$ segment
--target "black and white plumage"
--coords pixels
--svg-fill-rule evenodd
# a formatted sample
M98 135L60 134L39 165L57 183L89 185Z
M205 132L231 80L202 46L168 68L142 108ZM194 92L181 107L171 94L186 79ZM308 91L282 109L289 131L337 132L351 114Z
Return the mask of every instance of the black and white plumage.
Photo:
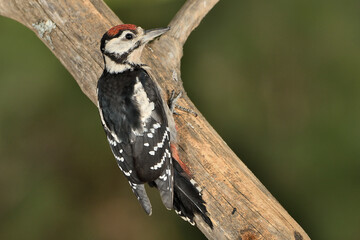
M173 152L177 148L172 146L176 139L175 125L171 113L163 100L156 84L151 78L140 60L141 53L146 43L166 32L168 28L145 31L140 27L130 24L124 24L113 27L105 33L101 41L101 49L105 63L105 69L98 82L97 90L98 98L98 105L103 126L110 146L119 167L129 182L132 190L147 214L152 214L151 204L145 190L144 184L147 183L159 190L162 201L166 208L173 209L186 220L193 224L194 214L200 214L211 228L213 224L207 215L207 211L200 193L195 186L193 181L183 169L181 164L177 162Z

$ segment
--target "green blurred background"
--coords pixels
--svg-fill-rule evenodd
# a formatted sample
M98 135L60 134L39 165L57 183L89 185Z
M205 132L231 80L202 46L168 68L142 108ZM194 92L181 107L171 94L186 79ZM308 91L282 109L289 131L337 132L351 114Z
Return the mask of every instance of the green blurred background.
M277 1L257 1L221 0L191 35L185 46L182 64L182 76L186 91L199 109L229 145L309 235L313 239L360 239L360 126L360 4L359 0ZM0 28L0 240L75 239L105 240L122 239L205 239L200 232L163 207L156 192L150 191L155 213L149 218L142 210L116 165L103 132L97 109L82 93L74 80L34 33L12 20L0 17ZM147 28L166 26L184 1L174 0L129 0L125 1L109 0L108 4L124 22L137 24Z

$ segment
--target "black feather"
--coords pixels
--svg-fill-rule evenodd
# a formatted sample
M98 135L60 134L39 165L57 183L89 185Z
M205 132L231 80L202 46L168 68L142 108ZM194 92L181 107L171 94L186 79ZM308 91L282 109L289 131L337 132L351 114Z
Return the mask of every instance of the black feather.
M101 113L103 117L103 125L113 153L117 161L118 165L128 180L135 194L147 213L151 214L151 206L149 201L143 188L143 184L154 181L158 182L161 196L164 203L167 208L172 208L173 200L173 178L170 149L170 134L161 96L155 84L151 79L145 70L140 67L133 68L135 69L125 71L118 74L112 74L104 70L103 74L98 81L98 100ZM145 92L150 104L153 103L154 107L147 119L142 120L141 107L134 96L135 86L139 81L141 84L140 90ZM172 181L165 181L165 175L167 180Z
M104 128L112 151L117 161L119 167L127 178L134 193L144 209L149 215L153 211L144 187L145 183L157 187L160 192L161 198L165 206L169 209L174 208L180 215L193 224L194 224L194 214L199 214L210 227L214 227L211 221L207 215L207 211L200 193L191 182L189 177L175 160L172 160L170 146L170 131L168 127L168 121L160 94L155 84L145 70L138 66L133 69L122 72L118 74L111 74L105 70L98 82L98 96L99 106L103 119ZM146 120L142 120L142 108L134 97L134 88L138 80L150 101L146 104L154 103L154 108Z
M207 215L207 210L205 205L205 201L203 200L200 192L196 188L190 181L190 177L186 174L177 161L173 160L174 170L174 208L179 215L189 219L192 224L193 222L194 214L199 214L203 219L209 226L211 228L213 228L213 224L211 220Z

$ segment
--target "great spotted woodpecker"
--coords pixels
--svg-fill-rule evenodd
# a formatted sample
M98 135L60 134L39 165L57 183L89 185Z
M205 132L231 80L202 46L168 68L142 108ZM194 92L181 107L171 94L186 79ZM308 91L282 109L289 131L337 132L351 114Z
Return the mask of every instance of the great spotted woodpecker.
M101 40L101 51L103 55L105 66L103 73L98 82L97 87L98 104L101 120L109 143L114 156L120 169L128 180L132 190L147 214L151 216L152 210L150 201L146 193L144 185L146 183L158 189L163 203L167 209L173 209L184 219L194 225L194 214L199 214L212 229L213 225L207 214L207 210L200 191L195 182L190 176L187 168L179 159L176 146L176 132L174 120L171 112L161 96L160 91L155 81L153 81L146 69L146 65L139 60L144 47L148 42L160 36L169 30L169 28L163 28L144 31L141 27L130 24L124 24L113 27L104 34Z

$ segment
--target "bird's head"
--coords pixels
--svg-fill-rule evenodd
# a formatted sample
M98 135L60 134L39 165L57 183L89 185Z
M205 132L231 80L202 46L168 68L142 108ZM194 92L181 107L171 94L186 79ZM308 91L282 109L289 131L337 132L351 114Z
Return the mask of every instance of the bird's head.
M103 54L106 68L109 72L114 73L118 73L134 67L134 66L141 65L140 57L145 44L154 39L160 36L169 30L169 28L161 28L148 30L144 30L140 27L132 24L121 24L113 27L106 32L103 36L101 40L101 44L100 49Z

